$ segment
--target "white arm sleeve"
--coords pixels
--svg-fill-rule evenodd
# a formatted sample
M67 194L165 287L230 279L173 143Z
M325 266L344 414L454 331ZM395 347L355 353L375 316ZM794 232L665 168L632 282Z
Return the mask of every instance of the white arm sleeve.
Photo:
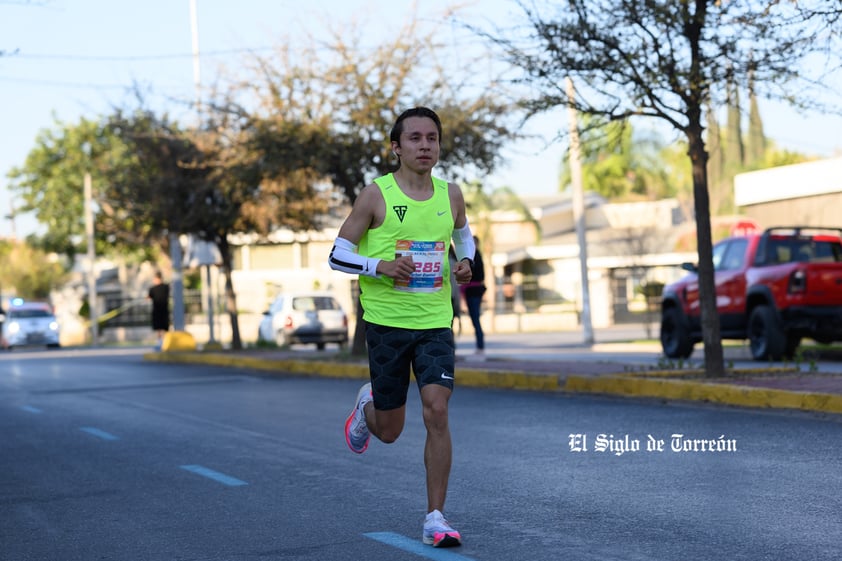
M453 230L452 237L457 261L460 261L466 258L473 262L476 252L476 247L470 227L466 219L465 225L461 228Z
M374 277L378 277L376 270L380 259L362 256L357 253L358 247L345 238L338 237L335 242L328 259L330 267L335 270L352 274L359 274Z

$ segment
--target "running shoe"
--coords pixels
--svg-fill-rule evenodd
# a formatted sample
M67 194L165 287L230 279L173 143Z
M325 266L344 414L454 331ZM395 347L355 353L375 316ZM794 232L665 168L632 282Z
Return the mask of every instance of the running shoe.
M354 408L345 423L345 436L346 442L350 449L357 454L361 454L367 449L370 438L370 432L367 427L364 410L366 403L372 400L371 383L366 383L359 391L356 400Z
M454 547L461 545L461 537L458 531L454 530L449 524L440 511L435 510L426 515L422 539L423 543L435 547Z

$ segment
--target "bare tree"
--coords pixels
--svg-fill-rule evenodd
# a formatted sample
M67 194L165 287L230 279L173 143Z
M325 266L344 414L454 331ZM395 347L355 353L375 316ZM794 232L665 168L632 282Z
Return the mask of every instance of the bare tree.
M832 62L840 50L829 48L838 38L830 18L838 16L837 4L827 0L792 2L772 0L759 7L757 0L643 0L568 0L564 2L526 2L519 2L527 20L526 28L479 32L504 49L504 57L521 71L515 80L528 85L533 93L525 103L533 115L561 106L571 106L580 112L613 120L644 117L662 120L686 138L692 171L699 258L699 275L706 374L713 377L725 374L714 288L709 200L706 165L708 157L704 135L705 109L722 101L725 83L746 83L752 71L758 95L796 102L801 108L817 107L825 66L816 63L816 56ZM575 99L569 99L564 88L564 78L571 77L577 87Z

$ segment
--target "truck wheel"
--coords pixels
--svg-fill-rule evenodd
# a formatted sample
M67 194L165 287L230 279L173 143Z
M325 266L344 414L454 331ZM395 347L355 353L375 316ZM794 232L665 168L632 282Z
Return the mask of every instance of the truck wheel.
M800 344L802 339L800 336L792 335L787 334L786 339L785 358L790 359L794 357Z
M679 311L674 308L668 308L663 311L662 315L660 337L663 351L666 357L674 359L687 359L692 355L694 344L690 336L689 330L682 318Z
M755 307L750 316L748 326L748 335L752 357L756 360L780 360L786 352L787 340L774 311L768 304Z

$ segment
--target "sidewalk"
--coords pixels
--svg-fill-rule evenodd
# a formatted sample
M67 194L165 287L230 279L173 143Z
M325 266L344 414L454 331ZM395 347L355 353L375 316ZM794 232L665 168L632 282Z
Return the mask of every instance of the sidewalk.
M710 379L699 369L658 370L600 359L600 353L610 348L622 348L623 343L608 342L588 347L580 344L540 346L533 337L522 346L498 349L484 361L477 360L464 349L457 349L457 385L518 390L594 394L681 401L697 401L760 409L773 408L842 414L842 373L808 372L804 365L734 369L728 378ZM184 363L246 368L283 374L345 378L368 379L366 358L353 358L335 350L315 351L309 348L304 350L288 349L267 349L163 352L145 354L145 360L169 363ZM589 359L580 359L587 352Z

